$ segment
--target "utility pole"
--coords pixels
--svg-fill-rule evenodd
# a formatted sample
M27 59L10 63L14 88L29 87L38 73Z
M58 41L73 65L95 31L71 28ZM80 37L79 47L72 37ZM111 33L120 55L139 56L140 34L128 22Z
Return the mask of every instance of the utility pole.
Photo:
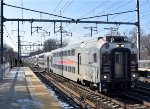
M20 31L20 23L19 22L21 21L18 21L18 29L16 30L11 30L13 31L17 31L18 36L17 34L18 40L18 58L16 59L20 60L21 58L21 42L20 37L23 37L21 36L20 36L20 32L26 33L24 32L26 31Z
M63 31L61 30L63 30L62 26L62 22L60 23L60 27L61 39L61 49L62 47L62 35Z
M3 64L3 25L4 21L3 16L3 0L1 0L1 19L0 17L1 21L1 32L0 30L1 34L1 64Z
M62 48L63 47L63 41L62 40L63 40L63 33L68 33L67 31L63 30L63 27L62 27L62 22L60 22L60 27L59 27L60 29L58 31L55 31L55 26L54 26L54 35L55 33L60 32L60 36L61 38L60 38L61 44L60 44L60 47ZM54 25L55 25L55 24Z
M18 60L19 62L21 53L20 48L21 48L20 45L20 41L19 28L19 20L18 22Z
M97 27L84 27L84 29L90 29L90 33L91 31L90 36L91 38L93 35L93 31L98 31L94 29L97 29Z
M116 31L118 31L118 28L114 28L113 27L109 28L104 28L104 29L112 31L111 32L111 36L113 36L113 32Z
M62 77L63 75L63 51L61 49L61 64L62 72ZM60 23L60 27L61 39L61 47L62 49L62 35L63 31L61 30L63 30L62 26L62 22Z
M37 25L37 27L33 27L32 25L33 21L32 23L31 21L31 37L32 35L35 31L37 31L38 34L39 29L43 28L42 27L38 27ZM35 28L37 30L33 31L32 29Z
M138 60L140 60L140 18L139 5L139 0L137 0L137 12L136 10L137 14L137 41L138 55Z
M60 38L61 36L60 40L61 42L60 46L62 49L63 45L63 40L62 42L63 33L67 33L67 31L64 31L62 26L62 22L60 22L60 28L57 32L60 32ZM61 62L62 74L63 76L63 51L61 51ZM54 27L54 33L56 33L55 30L55 26ZM55 25L55 22L54 24Z

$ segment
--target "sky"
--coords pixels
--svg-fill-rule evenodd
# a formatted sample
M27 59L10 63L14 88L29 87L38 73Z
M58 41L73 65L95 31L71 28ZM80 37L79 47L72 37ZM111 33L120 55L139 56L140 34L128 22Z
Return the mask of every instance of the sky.
M136 0L4 0L4 3L15 6L21 7L38 11L45 12L51 14L67 17L67 18L78 19L104 15L117 13L130 11L134 11L129 13L113 15L108 16L108 21L111 22L130 22L132 23L136 22L136 13L134 10L136 10ZM70 44L82 41L82 40L86 40L91 38L90 36L90 32L91 32L89 28L93 27L94 32L93 30L93 33L92 38L94 38L104 36L109 33L111 31L105 28L116 28L121 34L122 35L128 35L131 30L136 27L133 25L129 25L95 24L90 24L62 23L63 30L69 33L63 33L63 40L67 40ZM20 22L20 31L19 33L21 37L21 44L24 45L35 44L35 45L39 44L43 44L44 40L51 38L60 40L60 31L59 33L60 22L56 23L55 28L56 33L54 35L54 23L50 22L44 23L46 22L38 22L40 23L34 22L32 23L33 27L42 27L42 29L37 32L35 28L33 28L33 33L31 37L31 22ZM7 18L32 19L39 19L62 20L66 20L66 19L59 17L52 16L43 14L15 8L4 5L4 17ZM4 23L4 43L5 43L10 46L16 51L17 51L18 43L17 38L18 40L17 34L18 24L19 23L10 21ZM140 22L141 28L145 31L146 35L150 33L150 0L139 0L140 2ZM22 50L21 51L25 54L38 49L42 49L42 47L29 47L22 46ZM107 21L107 17L103 17L98 17L82 20L85 21ZM50 36L45 32L44 31L50 32ZM71 35L70 33L72 33L72 37Z

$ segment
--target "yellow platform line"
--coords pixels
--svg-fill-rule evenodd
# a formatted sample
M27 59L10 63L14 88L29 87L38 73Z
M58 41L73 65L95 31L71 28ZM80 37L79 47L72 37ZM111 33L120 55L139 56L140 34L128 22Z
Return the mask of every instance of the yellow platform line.
M30 82L30 84L28 88L29 88L30 93L34 94L36 95L38 100L40 103L42 107L42 109L61 109L59 104L55 101L53 97L51 96L50 95L47 91L45 86L43 86L43 85L34 73L28 68L27 72L26 70L25 73L26 77ZM34 107L37 109L38 109L40 108Z

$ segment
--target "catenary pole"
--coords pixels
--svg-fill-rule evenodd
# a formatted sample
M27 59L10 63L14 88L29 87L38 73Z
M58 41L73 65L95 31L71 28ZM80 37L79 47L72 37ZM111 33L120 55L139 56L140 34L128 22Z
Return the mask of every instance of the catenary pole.
M1 64L5 63L3 61L3 22L4 24L3 17L4 19L3 14L3 0L1 0L1 32L0 30L1 34Z
M19 20L18 22L18 62L20 59L20 41L19 28Z
M140 18L139 5L139 0L137 0L137 41L138 55L138 60L140 60Z

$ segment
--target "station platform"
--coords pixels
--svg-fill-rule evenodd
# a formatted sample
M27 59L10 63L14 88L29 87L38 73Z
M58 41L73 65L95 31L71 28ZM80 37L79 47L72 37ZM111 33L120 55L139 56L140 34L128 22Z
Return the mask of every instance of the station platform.
M150 68L138 68L138 71L150 71Z
M4 78L3 81L0 82L0 109L61 109L61 108L56 100L48 93L46 88L40 81L32 71L27 67L16 67L12 69L11 70Z

